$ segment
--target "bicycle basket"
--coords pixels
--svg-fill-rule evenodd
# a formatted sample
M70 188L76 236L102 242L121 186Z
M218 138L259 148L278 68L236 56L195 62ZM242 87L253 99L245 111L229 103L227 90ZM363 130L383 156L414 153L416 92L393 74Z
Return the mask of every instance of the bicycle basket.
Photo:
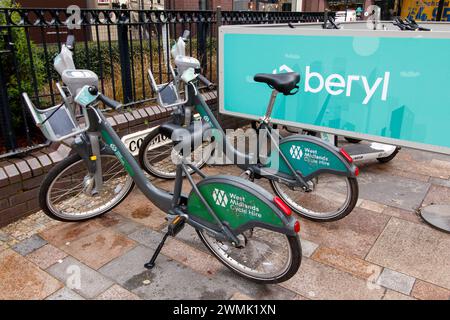
M76 120L70 108L65 102L59 105L45 109L39 109L34 106L27 93L23 93L24 100L36 124L47 139L54 142L58 142L85 132L89 127L89 123L86 123L84 128L81 127ZM86 116L85 119L88 121Z
M151 70L149 68L148 72L150 83L154 91L156 92L158 105L165 108L178 107L184 105L188 100L183 101L180 97L179 90L178 92L177 84L176 80L169 83L157 84L155 80L154 76ZM174 79L176 79L175 75L172 68L171 69Z

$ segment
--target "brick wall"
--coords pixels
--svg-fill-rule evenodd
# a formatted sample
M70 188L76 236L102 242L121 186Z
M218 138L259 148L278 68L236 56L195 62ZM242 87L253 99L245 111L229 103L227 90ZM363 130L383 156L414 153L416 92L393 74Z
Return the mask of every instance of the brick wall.
M0 160L0 227L39 210L38 195L40 185L47 172L56 164L70 153L70 148L64 145L55 143L48 147L33 152L28 155L17 158L9 158L4 160ZM148 106L127 112L108 117L108 120L118 133L121 136L161 124L169 118L171 111L157 106ZM224 116L218 116L219 120L225 128L237 127L242 125L247 122L245 120ZM211 105L216 105L216 97L215 93L204 93L206 101ZM213 107L213 111L217 113L217 108Z

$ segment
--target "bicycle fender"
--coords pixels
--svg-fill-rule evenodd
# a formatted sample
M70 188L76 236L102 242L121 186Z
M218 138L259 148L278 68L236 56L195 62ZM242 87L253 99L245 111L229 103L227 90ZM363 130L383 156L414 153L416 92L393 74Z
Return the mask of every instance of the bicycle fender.
M256 227L261 227L289 235L295 235L294 226L297 220L293 217L287 215L280 210L274 202L274 196L261 187L242 178L231 176L220 176L207 177L197 184L198 189L205 200L221 221L229 227L235 235L239 234L246 230ZM207 227L216 230L220 230L216 221L198 195L192 190L188 198L188 203L187 208L190 218Z
M351 177L357 177L357 167L351 163L340 153L340 149L317 137L302 135L293 135L281 140L279 146L282 153L293 168L298 171L308 180L322 173L329 173ZM291 171L282 157L274 158L277 154L272 152L267 166L272 169L288 175L292 175Z

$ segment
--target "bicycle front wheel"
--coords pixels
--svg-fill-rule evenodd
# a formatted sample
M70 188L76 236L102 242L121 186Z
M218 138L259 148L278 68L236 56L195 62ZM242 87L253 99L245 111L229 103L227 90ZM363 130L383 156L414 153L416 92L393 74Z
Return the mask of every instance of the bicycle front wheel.
M271 180L272 187L277 195L295 212L301 216L314 221L335 221L343 218L351 212L357 203L359 190L356 178L349 177L331 174L322 174L309 182L312 188L312 192L305 192L300 188L292 188L283 183Z
M288 236L284 234L270 230L261 228L252 228L237 236L243 239L245 244L243 248L237 248L228 243L217 240L206 232L201 230L197 230L198 235L202 241L215 257L231 270L243 277L255 282L264 283L277 283L285 281L289 279L296 273L300 266L301 260L301 246L298 236Z
M85 220L99 216L109 211L123 201L133 188L134 183L131 177L129 177L118 159L111 155L101 155L101 159L103 178L103 187L101 191L95 194L91 193L93 180L88 171L84 160L77 154L73 154L62 161L50 171L44 180L40 189L39 200L42 210L49 216L54 219L62 221L78 221Z
M158 128L150 132L144 140L140 148L139 155L139 161L142 168L149 174L155 177L165 179L175 179L176 175L176 164L172 160L173 143L171 139L162 135ZM191 152L190 158L188 158L193 165L199 169L200 169L204 166L211 155L211 147L208 142L204 142L201 146ZM191 174L195 171L189 167L187 171Z

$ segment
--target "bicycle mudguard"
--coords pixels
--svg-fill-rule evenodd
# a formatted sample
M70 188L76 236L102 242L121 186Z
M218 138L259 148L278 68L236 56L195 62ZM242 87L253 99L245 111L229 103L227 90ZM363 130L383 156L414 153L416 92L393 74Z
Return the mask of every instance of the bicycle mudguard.
M295 235L295 225L297 221L295 218L283 212L274 201L274 196L259 186L239 177L229 176L215 176L211 177L207 177L196 185L204 199L220 220L232 230L236 236L246 230L256 227L260 227L272 230L289 235ZM193 189L189 195L187 208L190 218L201 224L215 230L220 230L218 224L196 192Z
M317 137L302 135L293 135L281 140L279 146L282 153L286 158L295 171L299 171L303 176L305 180L309 180L314 177L322 173L330 173L352 177L356 177L358 173L357 167L348 161L341 150ZM292 175L291 171L282 157L277 154L272 153L266 167L288 175ZM277 155L278 159L272 158Z

